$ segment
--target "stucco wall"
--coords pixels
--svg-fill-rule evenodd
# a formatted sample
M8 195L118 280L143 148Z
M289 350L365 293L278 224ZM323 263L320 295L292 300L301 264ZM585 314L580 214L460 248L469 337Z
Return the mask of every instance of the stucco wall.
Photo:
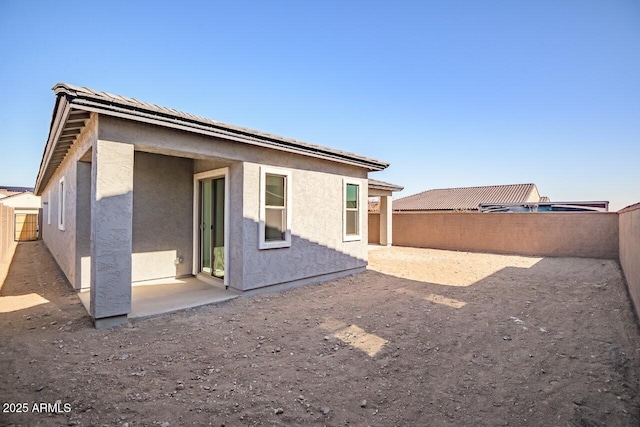
M131 143L139 150L167 155L196 158L192 172L201 172L229 165L230 207L230 258L228 262L229 285L234 288L246 290L365 266L367 257L366 170L358 167L300 155L157 127L109 117L100 117L100 139ZM292 172L293 197L292 204L292 247L283 249L258 250L259 199L259 184L260 164L286 168ZM361 178L362 240L354 242L342 242L342 205L343 177Z
M92 164L88 162L76 162L76 185L75 200L76 204L75 217L75 221L76 225L75 230L75 280L73 284L76 289L86 289L90 287L91 273L91 256L90 252L91 232L91 184Z
M207 160L212 159L222 160L224 164L241 161L259 164L286 165L291 168L366 178L366 171L362 168L330 161L237 142L223 140L193 133L185 132L143 123L138 123L122 119L106 116L100 116L99 138L103 140L115 141L134 144L136 151L142 151L181 157Z
M531 202L539 202L540 200L540 195L538 190L536 186L535 185L533 189L531 192L528 197L526 201Z
M76 186L77 166L78 161L97 140L98 128L98 116L93 113L91 118L59 167L42 191L43 217L41 234L44 242L69 281L74 287L79 288L81 280L76 280L76 198L77 190ZM65 178L66 199L65 206L65 231L58 230L58 203L59 199L58 188L59 181L61 177ZM50 223L48 223L48 210L50 210Z
M41 208L41 198L30 193L21 194L6 198L0 200L1 204L12 207L18 210L22 209L30 211L30 212Z
M132 244L132 282L138 281L188 275L192 272L192 260L193 170L193 160L141 152L134 152ZM176 258L182 258L182 262L176 266L174 262Z
M274 161L270 166L277 166L291 171L292 188L291 225L292 236L291 247L285 248L260 250L258 242L259 236L260 164L244 163L244 224L244 257L243 290L251 289L303 279L366 266L367 250L366 206L367 206L366 179L360 178L361 233L363 238L359 241L343 242L342 226L343 216L343 175L287 167L286 155L276 159L267 157L265 161Z
M612 259L618 259L618 213L520 213L498 214L462 213L393 213L393 245L482 252L546 256L588 257Z
M229 275L228 285L235 289L242 290L244 282L244 253L245 243L243 239L244 233L243 227L244 221L242 213L244 209L244 163L234 163L229 169L229 258L226 262L227 271Z
M640 203L624 209L619 212L619 237L620 263L623 270L631 297L637 313L640 314Z

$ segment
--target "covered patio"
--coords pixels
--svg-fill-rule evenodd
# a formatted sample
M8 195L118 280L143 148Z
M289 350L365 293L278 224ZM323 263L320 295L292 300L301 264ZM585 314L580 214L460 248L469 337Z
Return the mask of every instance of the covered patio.
M178 279L160 279L136 283L131 289L131 310L128 316L129 319L140 319L210 304L219 304L238 297L239 293L204 282L195 277L189 277ZM78 292L78 296L86 310L90 315L90 289Z

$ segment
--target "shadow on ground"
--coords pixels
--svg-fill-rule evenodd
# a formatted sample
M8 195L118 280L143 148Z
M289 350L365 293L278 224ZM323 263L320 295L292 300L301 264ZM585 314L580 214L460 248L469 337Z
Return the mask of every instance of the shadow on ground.
M2 424L47 425L146 425L166 423L173 425L427 425L483 426L506 425L639 425L638 380L640 373L640 338L617 263L603 260L545 259L527 263L528 267L504 267L464 286L403 278L395 262L386 266L393 274L385 273L384 252L406 250L394 248L377 251L372 260L379 270L285 292L237 299L221 306L208 306L136 322L122 328L100 331L94 330L81 305L40 242L29 246L21 245L0 297L35 293L50 302L0 315L1 362L4 374L0 394L8 401L71 403L71 412L63 414L3 414ZM458 269L473 258L461 253L446 253L452 262L426 251L412 249L422 268ZM18 265L31 258L40 259L32 269Z

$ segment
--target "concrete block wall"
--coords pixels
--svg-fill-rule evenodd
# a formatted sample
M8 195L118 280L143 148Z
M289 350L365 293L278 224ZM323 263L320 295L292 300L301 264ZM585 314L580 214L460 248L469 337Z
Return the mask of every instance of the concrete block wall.
M499 214L463 213L397 213L393 213L393 245L404 246L491 253L542 256L587 257L593 258L618 259L618 213L521 213ZM374 214L370 214L370 227L375 223Z
M620 264L624 273L631 298L637 314L640 314L640 202L618 212L619 216L619 252Z
M368 240L370 244L375 244L379 243L380 239L380 212L374 213L369 213L368 218ZM395 220L395 215L393 217Z

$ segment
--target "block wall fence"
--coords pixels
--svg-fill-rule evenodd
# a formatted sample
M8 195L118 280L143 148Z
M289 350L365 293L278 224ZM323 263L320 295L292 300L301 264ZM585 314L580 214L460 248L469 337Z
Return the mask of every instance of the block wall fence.
M393 245L413 247L490 253L541 256L598 258L619 260L636 313L640 313L640 202L618 212L602 213L529 213L489 214L461 212L448 213L404 212L393 212ZM379 213L369 213L369 242L376 243L379 237Z

